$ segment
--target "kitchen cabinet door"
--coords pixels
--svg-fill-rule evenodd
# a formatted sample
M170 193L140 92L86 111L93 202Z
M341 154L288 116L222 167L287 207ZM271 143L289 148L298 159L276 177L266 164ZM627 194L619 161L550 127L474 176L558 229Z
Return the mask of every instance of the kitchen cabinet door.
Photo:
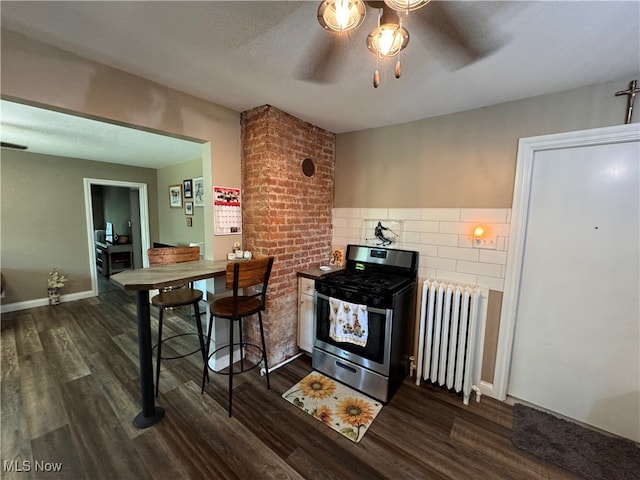
M313 345L314 334L315 296L314 298L315 281L307 278L299 278L299 284L298 307L298 346L305 351L311 353Z

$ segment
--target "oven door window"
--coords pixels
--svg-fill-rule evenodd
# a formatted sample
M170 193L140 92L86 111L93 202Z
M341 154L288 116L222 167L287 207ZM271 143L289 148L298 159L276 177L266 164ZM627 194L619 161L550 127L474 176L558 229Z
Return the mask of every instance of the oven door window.
M368 330L369 328L366 345L361 346L348 342L339 342L331 338L330 333L330 304L328 298L323 295L318 295L317 300L316 323L316 338L320 341L334 346L383 365L385 350L385 337L387 318L387 311L379 309L371 308L367 308Z

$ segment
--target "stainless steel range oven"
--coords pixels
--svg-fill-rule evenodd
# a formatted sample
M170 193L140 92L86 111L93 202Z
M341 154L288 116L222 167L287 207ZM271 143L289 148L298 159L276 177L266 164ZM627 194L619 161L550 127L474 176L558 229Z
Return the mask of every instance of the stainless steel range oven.
M414 323L418 264L418 252L360 245L348 245L346 252L346 268L324 276L316 281L316 298L317 302L314 326L315 334L312 358L313 368L386 404L408 373Z

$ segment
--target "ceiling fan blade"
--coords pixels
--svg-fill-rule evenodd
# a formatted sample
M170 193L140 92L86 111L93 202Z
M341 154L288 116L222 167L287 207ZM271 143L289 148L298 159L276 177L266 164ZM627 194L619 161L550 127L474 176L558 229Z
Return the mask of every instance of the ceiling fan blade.
M296 78L304 81L321 84L326 83L330 83L337 79L342 61L344 56L344 51L348 41L347 37L321 31L316 36L312 49L306 54L306 58L303 63L299 66Z
M488 22L480 13L479 8L475 8L473 12L469 12L469 3L465 2L467 11L454 10L453 7L442 1L432 1L424 7L410 14L408 19L412 25L417 24L422 31L418 34L431 50L435 50L446 65L453 69L458 69L487 57L501 46L491 37ZM413 32L410 25L409 30Z
M9 148L19 150L24 150L28 149L28 147L23 145L15 144L10 142L6 142L2 141L1 143L0 141L0 146L3 148Z

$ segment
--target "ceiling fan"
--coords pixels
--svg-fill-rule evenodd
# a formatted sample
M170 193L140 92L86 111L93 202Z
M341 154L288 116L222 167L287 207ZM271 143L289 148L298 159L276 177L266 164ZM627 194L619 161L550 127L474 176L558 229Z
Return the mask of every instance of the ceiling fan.
M448 2L425 0L393 0L375 1L353 0L322 0L318 8L317 18L320 24L329 35L323 35L315 45L316 50L300 75L301 79L317 83L324 83L332 81L337 71L341 50L345 48L351 39L359 34L354 31L364 22L368 9L374 11L377 16L377 27L368 34L365 41L368 50L377 57L373 80L373 87L378 88L380 81L378 66L379 62L391 57L396 57L395 77L400 78L402 71L400 54L409 43L408 25L422 37L428 32L430 38L420 38L431 45L437 44L439 54L446 55L448 65L455 69L461 68L486 56L498 46L488 44L486 35L475 35L467 25L463 26Z

